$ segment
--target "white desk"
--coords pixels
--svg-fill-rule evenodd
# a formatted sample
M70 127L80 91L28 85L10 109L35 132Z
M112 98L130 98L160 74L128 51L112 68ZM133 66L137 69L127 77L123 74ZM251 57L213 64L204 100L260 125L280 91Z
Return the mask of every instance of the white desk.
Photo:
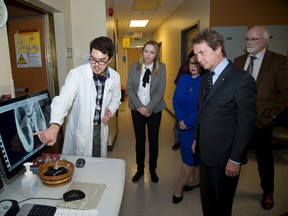
M97 209L100 216L104 215L107 216L115 216L119 214L119 212L123 194L125 179L125 161L120 159L102 158L88 158L84 157L86 161L84 168L75 168L74 174L72 180L69 184L59 187L54 188L45 186L41 181L41 186L35 197L59 198L63 196L63 193L65 193L73 181L77 182L96 183L106 184L106 188L98 204ZM7 199L11 199L21 201L25 199L22 195L21 186L21 178L23 174L22 171L20 176L13 181L9 183L9 181L4 181L4 189L0 189L0 200ZM20 204L20 208L24 204L43 204L55 206L58 201L53 200L49 200L31 199L33 200L28 200ZM78 156L74 156L62 155L62 159L66 159L70 161L75 164Z

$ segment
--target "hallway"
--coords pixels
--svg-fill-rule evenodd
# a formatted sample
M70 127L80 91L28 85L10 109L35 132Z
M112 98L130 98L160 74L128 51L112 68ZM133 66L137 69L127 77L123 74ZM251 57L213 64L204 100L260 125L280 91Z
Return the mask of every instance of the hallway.
M148 163L148 149L146 155L146 164L144 178L142 178L136 183L132 183L131 179L136 171L135 152L135 139L130 110L127 105L128 98L120 105L118 113L118 137L112 152L108 152L108 157L124 159L126 162L126 179L124 192L119 216L187 216L191 215L196 216L201 216L202 213L199 188L193 189L192 191L184 193L182 202L176 205L172 203L172 198L176 185L179 173L181 162L180 150L174 151L171 148L174 142L173 135L173 128L174 120L167 111L163 111L160 131L158 164L157 173L159 177L159 183L153 183L150 179ZM262 197L262 193L260 188L257 167L254 152L250 151L248 156L249 160L248 164L242 167L240 179L234 201L233 211L233 215L238 216L288 216L288 148L275 148L273 152L275 161L275 194L274 192L275 205L273 209L269 211L261 209L260 201Z

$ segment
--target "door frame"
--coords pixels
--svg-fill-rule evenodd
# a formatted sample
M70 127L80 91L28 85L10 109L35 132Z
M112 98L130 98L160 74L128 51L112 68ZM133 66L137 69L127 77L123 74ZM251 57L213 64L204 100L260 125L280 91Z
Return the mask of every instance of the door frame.
M188 53L192 50L191 43L191 41L187 41L192 38L188 36L193 36L197 34L199 32L200 26L200 20L198 20L197 23L193 24L193 25L186 28L181 31L181 65L182 65L186 62L187 54Z
M50 12L31 3L27 2L24 0L16 0L18 3L29 7L34 10L36 10L42 13L43 13L43 23L44 45L45 54L46 68L48 86L48 90L51 97L53 98L54 96L59 94L59 82L58 77L57 62L56 47L55 36L54 17L53 13Z

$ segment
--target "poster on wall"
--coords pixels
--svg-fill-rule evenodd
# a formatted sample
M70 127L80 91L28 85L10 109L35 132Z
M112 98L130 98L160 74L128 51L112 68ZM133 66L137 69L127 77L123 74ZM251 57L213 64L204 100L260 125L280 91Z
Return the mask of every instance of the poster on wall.
M41 67L42 67L41 52L40 40L40 36L39 29L37 28L33 28L31 29L25 29L15 30L14 33L15 48L16 54L16 60L17 68Z

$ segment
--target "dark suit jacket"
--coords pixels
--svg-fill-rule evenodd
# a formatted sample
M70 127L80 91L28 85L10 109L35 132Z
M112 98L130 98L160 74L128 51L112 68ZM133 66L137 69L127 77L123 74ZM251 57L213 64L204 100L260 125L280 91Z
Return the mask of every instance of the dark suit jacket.
M151 112L156 113L161 111L166 108L166 104L164 100L164 96L166 83L166 71L165 64L161 63L160 62L159 69L159 70L157 74L152 74L151 76L150 91L150 101L146 106L147 109ZM128 105L131 110L136 110L141 107L144 107L137 95L139 89L140 77L141 74L137 69L138 62L133 62L130 69L126 85L126 92L129 98L129 102Z
M209 73L204 74L202 78L198 100L199 105L198 114L197 127L195 137L197 138L198 142L201 160L205 165L215 167L226 166L227 161L230 159L236 162L246 163L246 154L249 141L254 133L256 116L256 84L254 78L242 69L238 68L230 62L229 63L219 76L205 102L203 96L205 86Z
M277 116L283 112L288 105L288 62L286 57L282 55L267 50L264 55L257 79L256 81L257 85L257 103L256 101L257 109L257 128L263 128L269 125L273 120L273 116L277 117ZM248 54L244 54L234 60L235 65L241 68L244 68L245 64Z

